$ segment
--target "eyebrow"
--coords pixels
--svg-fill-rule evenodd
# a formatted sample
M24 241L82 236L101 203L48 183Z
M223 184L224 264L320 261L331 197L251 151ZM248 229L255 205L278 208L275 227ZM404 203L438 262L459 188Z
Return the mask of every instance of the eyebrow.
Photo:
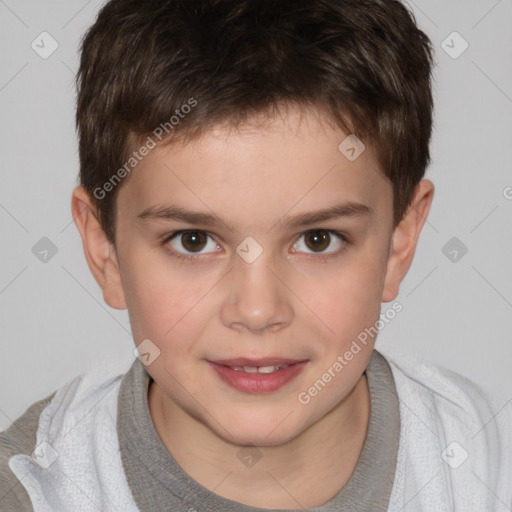
M374 214L373 209L368 206L358 202L349 202L336 205L330 208L309 212L293 216L286 215L278 222L288 228L293 228L302 227L316 223L344 217L365 218ZM156 205L148 208L138 215L138 220L157 220L180 221L192 224L201 224L207 226L213 226L224 225L233 231L233 228L216 215L212 213L190 211L180 207L170 205L168 206L160 206Z

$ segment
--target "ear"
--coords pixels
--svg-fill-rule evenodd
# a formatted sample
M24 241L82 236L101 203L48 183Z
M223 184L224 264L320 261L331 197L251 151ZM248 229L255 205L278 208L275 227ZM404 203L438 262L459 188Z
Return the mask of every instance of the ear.
M106 303L114 309L126 309L126 304L118 261L114 245L109 240L101 226L96 214L96 209L87 192L83 187L75 187L72 196L72 215L82 239L85 256L89 267L95 279L103 291L103 296Z
M415 196L405 216L400 223L395 229L391 241L386 273L381 302L389 302L395 299L399 292L400 283L407 273L411 265L421 230L425 222L430 209L434 193L434 185L430 180L422 179L417 186Z

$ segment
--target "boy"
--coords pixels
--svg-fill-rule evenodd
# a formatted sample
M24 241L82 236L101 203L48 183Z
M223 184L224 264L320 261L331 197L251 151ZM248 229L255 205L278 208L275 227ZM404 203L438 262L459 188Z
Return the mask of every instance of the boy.
M477 385L452 372L415 362L398 364L374 350L382 302L394 302L409 267L433 197L434 185L423 178L428 161L432 121L431 44L399 1L361 0L110 0L84 38L78 81L77 123L80 147L81 184L73 193L72 210L90 268L110 307L128 310L138 357L125 375L90 371L34 405L0 437L0 510L114 510L233 511L256 510L379 511L510 510L512 506L511 406L500 409ZM398 314L401 305L396 301L388 311Z

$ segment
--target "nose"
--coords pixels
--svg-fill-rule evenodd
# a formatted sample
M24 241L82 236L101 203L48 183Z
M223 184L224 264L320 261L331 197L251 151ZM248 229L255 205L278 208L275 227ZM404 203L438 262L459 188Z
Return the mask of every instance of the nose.
M222 305L220 313L223 324L229 328L241 331L245 330L255 334L261 334L267 332L275 332L289 325L293 319L294 313L290 300L292 295L286 284L286 276L277 270L270 258L264 251L254 262L248 263L236 254L234 258L234 269L229 273L226 285L229 291Z

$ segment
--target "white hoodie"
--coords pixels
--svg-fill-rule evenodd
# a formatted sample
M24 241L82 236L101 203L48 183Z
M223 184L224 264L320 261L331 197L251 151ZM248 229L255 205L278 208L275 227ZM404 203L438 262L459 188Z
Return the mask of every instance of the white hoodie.
M388 512L416 512L505 512L512 509L512 406L510 402L498 404L471 381L449 370L426 364L414 357L396 359L385 356L392 369L399 401L401 426L396 472ZM25 488L36 512L116 510L130 512L139 510L133 499L122 467L116 428L117 402L122 375L110 375L103 370L80 376L60 389L40 415L35 453L31 456L18 454L10 457L9 466Z

